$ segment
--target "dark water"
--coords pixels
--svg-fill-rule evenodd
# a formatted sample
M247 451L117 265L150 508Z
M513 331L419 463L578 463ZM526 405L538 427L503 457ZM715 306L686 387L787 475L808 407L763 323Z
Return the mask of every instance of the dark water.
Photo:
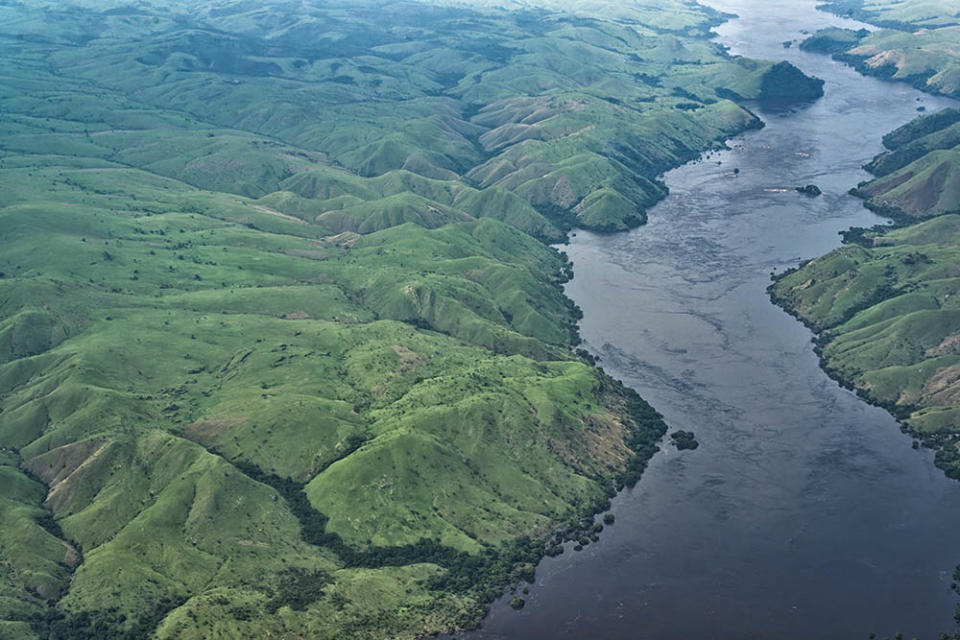
M720 27L720 39L736 53L766 59L786 59L827 81L825 98L788 116L766 114L767 128L731 141L732 150L667 174L671 196L651 212L648 226L613 237L579 232L567 249L577 273L567 292L585 311L581 332L608 372L626 381L664 413L672 427L695 430L702 447L690 453L669 448L655 458L639 485L614 500L617 522L586 550L543 561L522 612L497 602L477 638L727 639L865 639L869 632L925 639L955 627L952 618L956 597L949 590L953 568L960 562L960 483L943 478L928 451L914 451L891 417L842 389L820 371L805 328L770 303L765 291L771 273L839 246L838 230L881 221L844 192L868 176L858 168L881 149L880 136L914 117L919 103L931 109L948 104L908 88L865 78L826 57L783 48L781 42L834 23L861 26L814 10L814 0L710 0L709 5L743 16ZM826 192L819 199L764 189L816 183Z

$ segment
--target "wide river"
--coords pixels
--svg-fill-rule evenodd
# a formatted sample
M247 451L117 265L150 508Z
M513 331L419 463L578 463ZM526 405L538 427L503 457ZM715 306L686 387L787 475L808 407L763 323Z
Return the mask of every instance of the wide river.
M694 430L702 447L686 453L665 445L637 486L614 499L616 522L585 550L543 560L524 609L516 613L502 601L495 604L481 631L468 638L522 640L566 638L689 640L867 638L869 633L930 639L955 627L952 617L957 598L950 590L953 569L960 561L960 485L934 468L930 451L914 450L891 416L839 387L819 369L807 329L768 301L769 274L839 246L839 230L881 221L845 192L868 176L860 167L881 150L881 135L916 117L920 103L930 110L949 104L904 86L867 78L828 58L781 45L827 25L864 26L815 10L815 0L708 0L711 6L741 16L719 27L719 39L735 54L767 59L785 59L826 82L824 99L790 114L761 114L768 126L731 141L731 149L666 174L671 195L650 212L648 225L618 236L578 232L567 249L577 274L566 290L585 312L581 333L606 370L630 384L664 414L672 428ZM809 183L823 187L822 198L767 190Z

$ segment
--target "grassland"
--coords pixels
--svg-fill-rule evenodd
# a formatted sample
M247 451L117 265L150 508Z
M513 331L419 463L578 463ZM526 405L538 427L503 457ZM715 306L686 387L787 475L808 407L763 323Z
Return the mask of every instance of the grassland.
M589 7L395 4L164 1L30 2L0 4L0 462L0 638L407 638L476 624L489 600L532 574L534 562L568 536L581 537L615 489L636 480L666 428L656 411L577 354L576 310L560 291L572 267L549 245L573 226L613 231L633 226L665 191L657 175L759 122L738 100L810 99L821 87L788 66L729 57L705 37L718 15L686 3L638 3L614 21L594 18Z

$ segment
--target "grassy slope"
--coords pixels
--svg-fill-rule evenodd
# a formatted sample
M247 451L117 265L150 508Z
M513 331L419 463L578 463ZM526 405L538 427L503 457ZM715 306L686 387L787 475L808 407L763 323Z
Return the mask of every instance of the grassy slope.
M655 411L573 354L576 313L558 286L569 273L563 257L537 240L557 240L571 223L616 230L642 221L642 210L664 194L656 174L758 122L751 114L718 94L760 98L785 70L724 55L701 37L717 17L680 2L671 10L639 4L634 25L523 11L358 4L350 12L305 4L156 2L148 9L125 3L45 2L0 5L0 228L0 636L19 638L216 638L313 637L400 638L476 622L484 601L529 572L552 530L590 514L620 482L634 481L664 428Z
M866 166L877 178L862 185L856 191L872 208L908 218L919 218L960 212L960 109L948 109L935 114L921 117L887 135L883 140L888 149Z
M951 476L960 477L960 457L956 448L960 440L960 310L957 293L960 288L960 215L947 215L884 234L867 234L859 244L852 244L810 262L782 278L771 288L775 298L820 333L819 347L825 367L833 375L862 392L871 400L888 408L939 450L938 461Z

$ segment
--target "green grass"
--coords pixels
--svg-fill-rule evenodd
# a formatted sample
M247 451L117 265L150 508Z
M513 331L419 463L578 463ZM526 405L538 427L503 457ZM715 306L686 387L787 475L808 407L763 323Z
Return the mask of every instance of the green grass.
M561 529L574 536L618 487L636 481L666 428L657 412L575 353L578 310L561 293L571 267L550 245L574 225L611 231L634 226L665 192L658 175L760 122L729 98L765 98L793 68L728 56L705 37L719 15L686 2L584 3L569 11L544 1L544 12L487 6L266 4L165 1L146 5L30 2L0 6L0 229L0 635L19 638L407 638L477 624L486 603L529 573Z
M490 11L470 24L471 12L440 14L416 40L401 31L411 17L409 6L388 7L374 16L361 10L353 20L328 26L295 12L290 17L298 26L279 29L260 13L242 9L198 18L199 33L158 33L148 20L108 20L98 38L85 42L82 59L68 49L38 45L5 73L10 83L4 107L23 116L9 124L8 148L35 150L39 146L63 155L87 155L146 169L201 187L256 197L287 190L316 200L321 192L354 195L367 203L362 210L343 212L342 203L310 207L312 216L330 213L334 228L381 227L393 220L409 220L452 205L467 215L483 215L490 202L450 202L451 187L461 192L468 183L504 186L553 218L552 225L517 200L501 215L538 236L556 240L556 226L579 225L611 230L636 225L645 209L662 196L662 187L635 181L637 172L648 179L758 121L722 96L762 97L770 64L731 59L701 36L718 16L677 2L670 10L646 4L625 12L644 16L643 22L629 25L557 15L519 23L506 11ZM431 202L378 202L393 192L318 166L327 160L367 178L405 169L444 183L444 198L413 190ZM73 13L42 15L24 9L29 18L12 24L11 34L28 40L48 38L57 27L75 30ZM590 195L595 202L612 189L629 206L580 207L581 216L564 215ZM558 157L578 158L568 166L545 170L543 163L555 164ZM33 96L17 90L27 69ZM692 100L702 109L676 109ZM349 43L342 51L330 43L341 39ZM243 24L244 37L227 35ZM44 66L48 52L53 71Z
M960 371L960 302L960 280L956 272L956 257L960 241L960 215L946 215L887 233L866 234L859 245L850 245L814 260L779 279L770 291L775 299L819 332L818 349L828 372L890 410L940 451L940 463L950 476L960 475L960 468L944 455L955 450L960 437L960 397L956 392L956 381Z

